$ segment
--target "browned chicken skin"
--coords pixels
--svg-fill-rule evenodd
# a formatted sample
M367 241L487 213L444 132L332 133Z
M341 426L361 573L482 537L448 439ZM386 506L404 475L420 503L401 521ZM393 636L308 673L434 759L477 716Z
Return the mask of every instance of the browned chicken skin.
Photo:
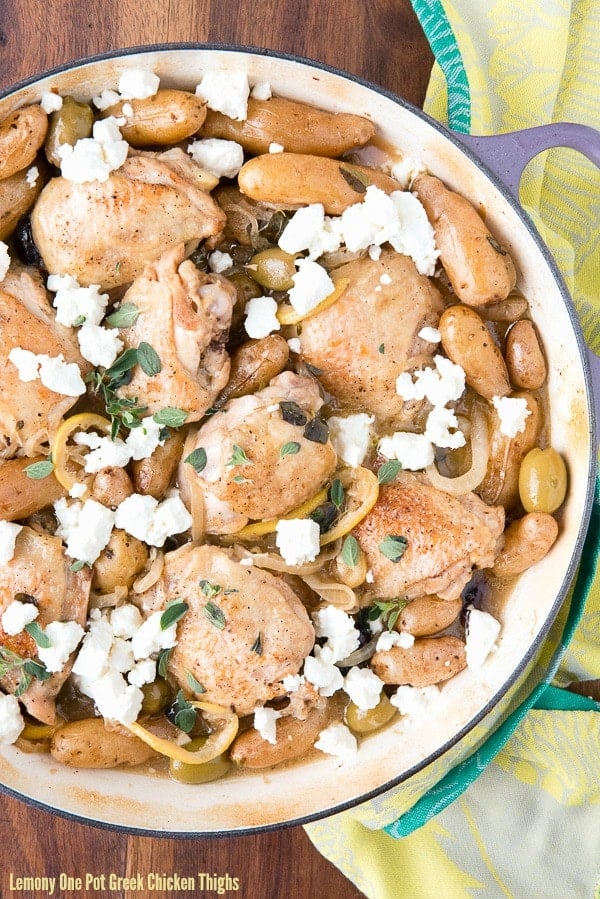
M367 556L368 564L374 575L372 594L381 597L414 597L434 593L444 600L458 597L471 576L472 568L490 567L494 562L498 541L504 527L504 511L502 507L488 507L472 492L456 498L403 471L395 482L382 488L376 505L353 532ZM406 538L406 551L397 562L391 561L379 548L389 536Z
M418 332L425 326L437 326L443 307L441 296L428 278L419 274L411 258L391 251L384 251L377 262L367 257L348 263L336 270L336 282L348 277L350 283L343 295L329 308L306 319L302 324L300 338L303 357L323 372L319 377L324 387L343 403L376 415L380 421L392 421L397 426L409 427L414 413L414 404L405 404L396 391L396 379L402 372L425 362L433 356L435 345L418 337Z
M35 242L49 272L73 275L81 285L97 284L106 289L129 283L142 272L147 263L157 259L170 248L182 243L197 242L221 231L226 217L210 195L180 173L178 165L173 167L159 158L135 155L128 158L120 169L103 182L72 183L61 177L52 179L43 190L32 214L32 227Z
M22 594L34 598L39 615L36 621L43 628L53 621L75 621L83 627L86 621L92 572L87 566L77 573L71 570L70 561L65 558L61 539L24 527L17 537L14 558L0 570L0 615L16 597ZM56 719L55 699L69 674L71 665L67 663L62 671L55 673L46 681L33 680L21 699L27 711L39 721L52 724ZM35 657L36 645L26 632L10 638L0 627L0 643L23 657ZM18 681L11 674L2 680L2 688L9 691L15 690Z
M218 275L208 275L198 270L190 260L184 260L184 246L180 245L164 254L158 262L148 265L141 276L137 278L125 294L123 302L135 304L140 313L135 325L120 331L125 347L138 347L142 341L149 343L159 356L161 371L149 377L140 366L136 366L131 382L118 391L124 396L137 397L140 405L147 406L150 415L168 405L188 412L187 422L193 422L201 418L227 382L230 365L225 343L231 319L235 290L231 284Z
M76 401L76 397L65 396L48 389L39 381L22 382L17 368L8 358L11 350L17 347L39 354L46 354L53 357L63 354L65 362L76 362L82 370L89 368L79 353L76 336L72 330L57 324L40 281L25 269L12 269L3 283L0 292L0 382L2 386L0 397L0 458L10 458L16 455L34 455L40 451L40 444L47 441L49 435Z
M206 510L206 528L211 533L232 533L244 526L249 519L257 520L286 514L316 493L335 469L336 455L330 442L319 443L304 437L304 425L295 425L283 419L279 402L294 402L305 415L306 422L312 419L323 403L315 380L292 372L285 372L272 379L268 387L252 395L235 399L188 438L182 458L201 446L207 454L207 465L199 475L190 465L180 464L179 479L185 501L189 491L187 480L193 478L203 491ZM245 452L248 462L234 465L236 445ZM290 444L298 444L296 453L282 454L282 448Z
M285 675L297 674L314 643L314 631L303 604L286 582L264 570L241 565L227 552L216 547L188 545L166 555L163 573L157 584L136 599L144 608L163 608L169 600L176 597L188 603L189 608L178 626L178 641L170 660L170 671L184 690L189 690L188 671L205 689L201 700L233 708L239 715L250 714L255 707L286 693L281 682Z

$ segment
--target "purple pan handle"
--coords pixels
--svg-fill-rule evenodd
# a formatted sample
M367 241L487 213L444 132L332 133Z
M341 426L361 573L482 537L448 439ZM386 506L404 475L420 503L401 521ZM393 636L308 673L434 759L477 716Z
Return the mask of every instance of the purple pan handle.
M553 123L507 133L489 136L475 136L454 132L455 137L476 155L500 180L512 196L518 201L521 176L527 163L542 151L557 147L567 147L579 151L600 168L600 131L585 125L574 123ZM600 358L588 348L596 410L596 429L600 431Z

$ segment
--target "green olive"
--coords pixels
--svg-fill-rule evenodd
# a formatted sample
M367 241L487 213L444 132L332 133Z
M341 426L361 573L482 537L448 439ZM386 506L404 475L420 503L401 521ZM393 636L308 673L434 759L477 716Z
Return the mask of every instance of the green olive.
M143 698L141 712L146 715L153 715L164 709L168 704L171 698L171 692L169 686L165 680L161 678L157 678L154 682L142 686Z
M171 777L179 782L192 784L205 783L216 780L227 774L232 765L227 752L225 752L210 761L197 765L185 763L171 758L169 765L169 772ZM201 736L193 739L185 745L185 749L192 751L200 749L206 741L206 736Z
M519 472L519 491L521 502L526 512L538 512L551 513L560 507L564 500L567 489L567 470L563 459L555 449L550 447L546 449L535 448L529 451L522 461Z
M361 710L351 701L346 708L345 717L346 722L349 728L356 733L363 734L370 733L379 729L389 722L396 713L396 709L391 703L386 694L382 693L379 703L373 708L369 710Z
M247 267L248 274L259 284L266 289L278 291L286 291L291 289L294 284L292 277L296 272L295 257L278 248L274 247L255 254Z
M87 138L92 134L93 120L93 113L91 108L88 104L76 101L72 96L65 96L61 108L50 115L48 132L45 143L45 151L48 161L59 168L61 160L58 149L61 145L66 144L73 146L80 139Z

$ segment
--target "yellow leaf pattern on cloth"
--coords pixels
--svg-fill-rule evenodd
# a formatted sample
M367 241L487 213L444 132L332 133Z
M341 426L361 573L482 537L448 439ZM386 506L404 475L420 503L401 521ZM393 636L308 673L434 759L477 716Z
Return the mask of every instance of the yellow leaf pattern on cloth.
M462 796L417 831L397 841L378 828L404 811L448 769L448 758L439 760L414 779L359 807L305 827L314 845L371 899L506 899L600 899L600 713L592 711L533 711L529 712L496 758ZM486 135L560 121L578 122L600 129L600 3L593 0L539 0L535 3L514 3L504 0L447 0L442 5L456 37L468 79L471 98L471 133ZM576 305L586 340L600 354L600 171L582 155L562 147L542 153L528 165L521 182L520 198L557 262ZM564 687L574 680L600 679L600 577L597 572L583 616L553 682ZM560 636L566 615L566 603L525 686L501 707L501 721L540 678ZM437 120L447 121L448 93L445 75L435 63L424 109ZM451 765L485 741L486 725L475 728ZM435 0L411 0L421 17L434 16Z

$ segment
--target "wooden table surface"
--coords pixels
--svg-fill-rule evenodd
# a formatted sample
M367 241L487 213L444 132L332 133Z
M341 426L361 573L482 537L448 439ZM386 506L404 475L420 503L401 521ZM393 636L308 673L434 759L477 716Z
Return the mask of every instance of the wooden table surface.
M176 41L201 41L237 43L289 52L323 61L378 83L420 106L433 59L408 0L173 0L94 0L0 0L0 88L24 77L72 59L117 48L150 43ZM251 899L354 899L363 895L314 849L300 826L235 838L191 840L159 839L129 835L75 823L31 807L15 799L0 796L0 896L33 899L47 892L10 891L9 873L41 877L58 877L61 872L77 877L88 872L129 877L154 871L190 875L199 872L239 878L239 891L226 894ZM146 892L102 889L64 895L109 896L113 899L140 899ZM177 894L152 892L152 896Z

